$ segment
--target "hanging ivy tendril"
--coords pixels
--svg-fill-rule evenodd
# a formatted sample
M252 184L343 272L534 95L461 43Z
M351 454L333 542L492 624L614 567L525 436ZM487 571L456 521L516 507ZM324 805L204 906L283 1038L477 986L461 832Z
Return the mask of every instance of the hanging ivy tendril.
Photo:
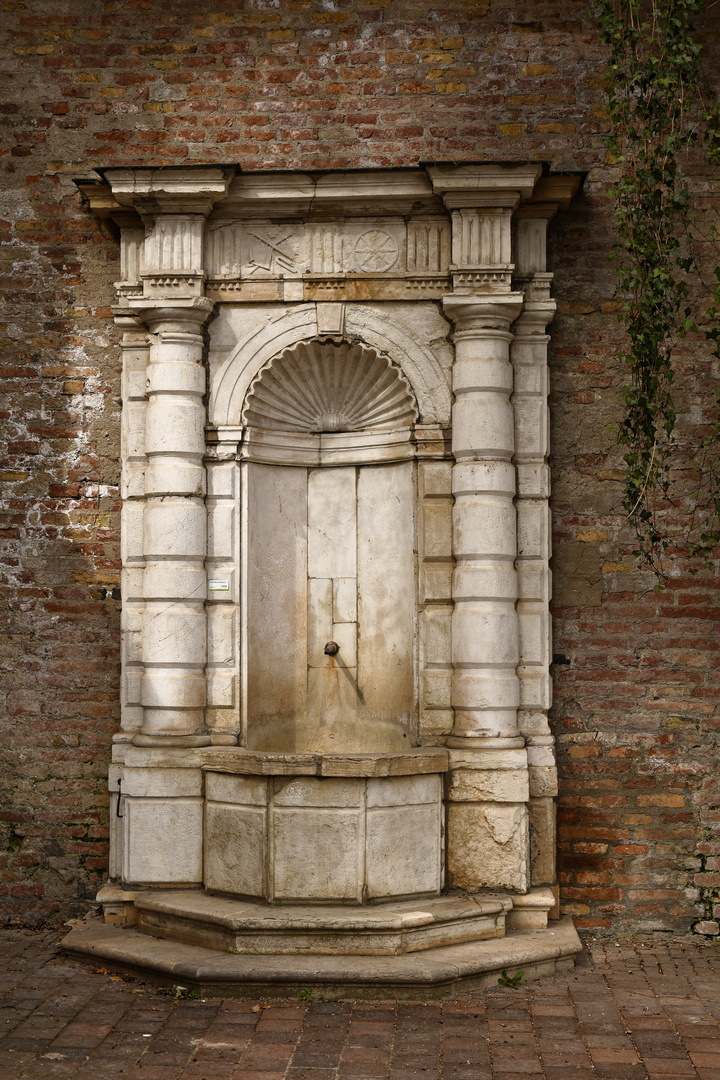
M675 449L676 410L673 401L673 348L679 337L696 328L689 286L697 270L689 228L693 205L680 164L691 148L702 146L712 164L720 164L720 141L717 105L710 104L693 20L704 13L704 0L597 0L592 9L610 53L607 74L607 109L612 127L603 141L619 168L619 178L612 189L619 240L613 254L617 266L620 313L629 341L621 356L630 373L630 384L624 388L626 410L618 433L627 466L623 505L637 532L640 560L663 575L667 547L678 542L657 512L658 502L669 497L669 453ZM708 561L720 534L720 479L703 474L704 496L695 494L703 506L702 525L695 529L689 551ZM720 435L717 425L695 449L704 461ZM711 305L704 313L712 321L720 304L720 273L716 270ZM712 327L705 333L713 340L715 355L720 357L720 332Z

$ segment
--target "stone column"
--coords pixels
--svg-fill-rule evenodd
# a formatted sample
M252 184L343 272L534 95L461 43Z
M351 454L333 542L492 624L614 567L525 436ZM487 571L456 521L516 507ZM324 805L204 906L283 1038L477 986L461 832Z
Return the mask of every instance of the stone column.
M200 297L148 305L144 300L130 303L141 314L150 332L150 355L147 374L145 505L143 531L144 574L143 579L144 612L142 638L143 681L142 686L143 728L133 741L140 745L179 740L182 745L206 745L211 741L205 732L206 592L205 558L207 547L204 452L206 378L203 363L203 326L214 305L208 298Z
M529 887L528 775L526 746L517 724L519 640L517 609L514 416L510 399L514 381L508 352L513 338L510 328L522 311L524 295L511 292L511 215L521 199L531 195L540 171L537 167L466 166L452 171L443 167L428 169L436 191L441 192L452 219L452 293L443 299L444 312L452 323L455 357L453 368L453 551L454 559L452 636L454 728L448 742L451 772L448 794L448 873L450 886L470 889L499 888L525 893Z
M519 658L516 558L514 428L511 403L512 369L509 361L510 325L520 312L523 297L509 294L492 297L449 296L443 301L446 314L453 320L456 357L453 369L454 404L453 409L453 551L455 558L452 629L454 729L448 741L452 771L449 791L448 824L449 877L452 885L467 888L509 888L523 893L528 886L527 750L518 728L519 682L516 670Z
M510 402L513 372L509 362L510 324L521 311L521 296L493 297L446 296L443 308L454 324L455 360L453 367L453 389L455 396L452 422L453 482L453 552L455 559L453 598L453 740L516 738L519 692L517 675L518 651L515 512L513 502L515 493L513 412Z

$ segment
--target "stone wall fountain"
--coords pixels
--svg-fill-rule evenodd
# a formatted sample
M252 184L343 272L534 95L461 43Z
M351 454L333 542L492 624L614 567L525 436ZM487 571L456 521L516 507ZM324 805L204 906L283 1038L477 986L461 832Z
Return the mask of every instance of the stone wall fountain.
M578 176L542 176L540 166L462 165L379 172L245 175L224 168L107 169L99 182L79 182L94 211L120 227L122 276L115 315L123 334L123 710L110 770L112 837L110 879L98 897L105 918L74 928L65 949L213 993L290 993L315 984L331 995L431 996L495 981L501 969L539 975L571 963L580 945L570 920L557 919L554 822L555 766L549 726L549 514L546 330L554 311L545 259L546 224L577 190Z

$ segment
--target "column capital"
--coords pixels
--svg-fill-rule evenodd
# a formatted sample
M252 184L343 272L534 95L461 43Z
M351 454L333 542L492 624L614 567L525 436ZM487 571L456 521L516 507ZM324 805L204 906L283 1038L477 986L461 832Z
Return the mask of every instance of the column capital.
M215 303L207 296L185 298L159 299L148 298L128 300L127 304L114 310L118 316L129 313L138 317L154 333L166 330L175 330L183 332L199 332L214 309Z
M524 297L522 293L508 293L506 294L482 294L478 295L452 294L443 297L443 309L446 317L452 321L456 332L480 330L496 330L509 331L509 327L518 317L523 309Z
M528 297L514 329L515 335L524 337L541 335L545 335L547 327L554 317L556 310L556 301L552 299L535 300Z
M479 292L510 294L513 270L511 235L512 213L521 202L531 197L542 168L538 165L505 166L484 164L456 166L428 166L426 170L436 193L441 196L446 207L450 212L452 227L452 262L450 267L454 292L463 294Z
M130 209L138 215L136 227L123 227L121 241L121 279L117 284L119 295L131 299L137 297L164 299L203 296L206 275L203 259L205 221L216 204L226 198L234 169L214 167L129 168L111 168L104 171L103 178L111 189L112 197L125 216Z

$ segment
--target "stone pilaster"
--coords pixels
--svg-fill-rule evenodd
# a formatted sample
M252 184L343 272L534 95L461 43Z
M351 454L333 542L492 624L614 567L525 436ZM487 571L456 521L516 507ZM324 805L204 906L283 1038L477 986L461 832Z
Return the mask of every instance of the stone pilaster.
M553 737L548 724L548 710L551 704L551 619L549 610L551 583L549 560L551 554L550 473L547 457L549 452L548 372L547 357L549 338L545 330L555 314L555 301L550 298L552 275L545 272L546 229L554 206L538 216L521 216L516 225L517 271L526 296L524 311L515 324L511 355L514 372L515 454L518 488L516 504L518 527L518 612L520 657L518 667L520 689L519 728L526 741L529 763L531 851L531 884L548 885L555 883L555 850L557 775ZM531 206L522 210L523 215L533 214Z
M143 727L142 690L142 627L144 610L143 587L144 558L143 529L146 457L145 452L146 387L149 350L146 327L136 315L126 312L116 315L116 322L122 329L122 398L123 404L121 433L122 451L121 497L123 501L121 518L122 596L121 623L122 673L121 730L113 741L127 742Z
M511 350L515 382L513 399L516 435L515 463L518 483L518 610L520 661L518 667L520 689L519 728L526 741L529 765L531 874L532 886L554 885L556 874L556 814L557 776L554 741L547 719L553 691L549 671L551 656L551 574L548 566L551 553L550 474L547 458L549 451L548 377L547 356L549 337L545 330L555 314L555 302L550 298L551 274L547 273L546 258L547 225L559 210L567 210L581 180L575 175L540 177L531 198L515 213L515 278L525 294L525 309L514 327L515 336Z

